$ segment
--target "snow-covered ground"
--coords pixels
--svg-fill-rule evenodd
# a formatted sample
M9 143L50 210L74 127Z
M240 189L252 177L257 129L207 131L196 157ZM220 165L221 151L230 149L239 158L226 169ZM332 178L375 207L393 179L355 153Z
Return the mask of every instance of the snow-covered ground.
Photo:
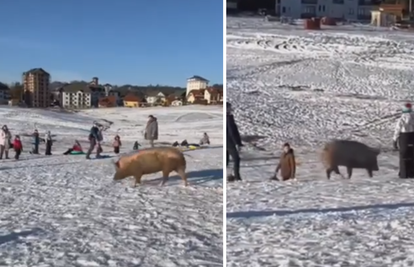
M29 155L31 140L23 136L24 153L19 161L9 160L0 161L0 266L64 266L223 266L223 213L222 180L223 176L222 157L222 134L223 112L221 107L205 107L189 106L173 108L153 108L137 109L125 108L95 109L73 114L46 110L7 108L0 108L1 124L7 124L13 134L27 135L36 127L43 136L48 129L56 136L51 157ZM142 131L150 114L157 116L159 123L159 139L156 145L169 144L186 139L190 142L199 142L204 131L209 134L212 144L210 148L187 152L187 171L190 187L184 188L178 176L172 175L164 187L159 186L161 179L160 173L144 177L142 187L132 188L130 179L117 183L113 182L114 167L111 162L115 158L111 146L115 134L119 134L123 143L122 152L131 152L134 141L138 141L145 147L149 146L143 139ZM87 138L92 122L97 119L105 119L115 122L104 134L104 154L113 158L87 160L82 156L65 156L61 154L77 139L87 148Z
M397 179L398 162L397 153L391 152L394 121L386 117L397 112L405 101L414 99L413 87L414 43L411 35L400 31L378 30L368 26L325 27L323 31L305 31L302 26L285 26L255 18L227 18L227 99L234 104L236 120L247 144L242 155L241 173L244 182L227 184L227 266L414 266L414 238L412 234L414 230L414 180ZM380 171L375 173L372 179L368 178L365 170L355 170L351 180L344 180L337 176L328 181L318 155L322 144L332 138L347 138L362 141L385 151L379 156ZM289 142L295 150L298 163L297 182L268 182L276 166L283 142Z

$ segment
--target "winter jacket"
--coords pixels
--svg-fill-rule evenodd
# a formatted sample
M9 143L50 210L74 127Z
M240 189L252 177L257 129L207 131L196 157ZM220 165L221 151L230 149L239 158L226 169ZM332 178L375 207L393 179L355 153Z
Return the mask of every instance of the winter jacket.
M140 145L137 141L134 143L133 150L138 150L140 146Z
M102 142L103 140L103 136L102 129L98 129L98 135L97 133L98 139L97 140L98 142Z
M82 150L81 146L75 144L74 146L73 144L72 150L78 152L82 152Z
M113 147L120 147L122 145L120 139L114 139L113 143Z
M21 140L19 139L14 139L13 144L14 151L15 150L21 150L23 149Z
M206 133L204 136L203 134L203 137L200 141L200 145L204 145L205 144L209 145L210 144L209 137Z
M35 145L39 145L40 141L39 134L38 132L35 132L32 134L33 138L33 144Z
M404 112L398 120L395 126L393 141L397 141L398 137L399 137L400 133L409 133L414 132L414 113L412 112Z
M145 132L144 136L145 140L158 140L158 125L157 118L153 118L149 120L146 126Z
M240 134L238 130L238 128L235 122L233 115L229 115L229 113L226 118L227 123L226 127L227 135L226 133L227 139L227 146L230 148L235 148L237 145L242 146Z
M44 137L45 142L52 142L52 139L50 131L48 131L45 135L45 139Z
M89 139L93 139L92 138L96 140L97 142L99 139L99 128L95 126L93 126L90 130Z
M281 155L279 163L276 170L276 175L279 170L281 171L281 176L283 181L291 179L294 179L296 174L296 165L294 153L293 149L291 149L287 152L285 152Z
M7 130L2 130L4 129L0 130L0 145L4 146L8 148L10 146L11 140L11 133Z

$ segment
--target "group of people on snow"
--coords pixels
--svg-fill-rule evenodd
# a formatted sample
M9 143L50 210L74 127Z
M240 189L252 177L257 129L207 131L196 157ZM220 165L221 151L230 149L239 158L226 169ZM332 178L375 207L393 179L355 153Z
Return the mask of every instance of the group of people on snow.
M10 149L13 149L15 153L14 158L18 160L23 150L23 147L21 139L19 135L15 135L14 139L12 141L12 135L10 131L7 126L8 125L3 125L0 131L0 160L4 158L9 160L9 153ZM33 149L29 153L35 154L39 154L39 149L40 139L39 134L37 130L35 130L32 135L33 139ZM46 155L51 155L52 138L49 130L45 136L44 142L46 143Z
M89 132L88 137L89 146L85 154L79 140L75 140L73 145L64 152L63 155L84 154L86 159L90 159L92 153L96 150L96 157L100 158L103 151L102 146L104 126L96 122L94 122ZM0 161L4 155L7 160L9 157L9 151L12 147L15 152L15 159L18 159L23 149L22 143L19 136L17 134L12 142L12 136L7 126L5 125L1 128L0 135ZM39 154L39 147L42 141L45 143L45 155L52 155L52 150L53 142L51 132L47 131L44 138L40 138L39 132L36 128L31 135L33 148L32 146L31 154ZM144 131L144 139L149 142L150 147L154 147L154 141L158 139L158 122L156 117L150 114ZM121 137L117 134L114 138L112 144L114 154L119 154L122 146ZM199 144L190 144L185 140L187 146L192 145L201 146L199 145L211 144L207 133L204 134ZM141 145L136 141L133 146L133 150L138 150Z
M3 125L0 132L0 159L3 159L3 154L5 157L5 159L9 159L9 150L12 149L16 152L14 157L16 160L20 158L19 157L23 149L19 134L18 136L17 134L12 142L12 135L10 131L7 126L8 125Z

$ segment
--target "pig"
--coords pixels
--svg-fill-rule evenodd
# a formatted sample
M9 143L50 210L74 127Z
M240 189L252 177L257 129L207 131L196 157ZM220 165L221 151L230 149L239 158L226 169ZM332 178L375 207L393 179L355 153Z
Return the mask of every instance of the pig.
M344 178L344 177L339 171L339 166L345 166L347 169L348 179L351 178L353 169L366 169L370 178L373 178L373 171L379 171L377 157L380 153L380 150L372 148L360 142L349 140L333 140L325 145L321 154L321 159L326 171L327 179L330 179L332 171Z
M141 179L143 175L155 173L161 171L163 175L163 180L161 184L162 186L167 182L170 172L175 171L182 179L185 186L188 186L185 170L186 170L186 161L183 152L173 147L159 147L155 148L145 149L131 155L121 157L118 161L114 162L116 171L113 180L118 181L133 175L135 179L133 186L134 187L141 183Z

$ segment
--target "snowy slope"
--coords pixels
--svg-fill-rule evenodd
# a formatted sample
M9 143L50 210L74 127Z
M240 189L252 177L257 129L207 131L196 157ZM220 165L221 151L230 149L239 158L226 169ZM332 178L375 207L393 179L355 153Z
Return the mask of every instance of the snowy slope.
M42 135L48 130L57 135L51 157L29 155L31 139L23 136L24 152L20 161L0 161L0 266L165 266L222 266L222 228L223 224L222 185L223 172L222 167L222 109L217 107L189 107L132 109L128 108L94 109L78 113L66 113L44 110L8 108L0 108L1 124L7 124L13 134L28 134L36 127ZM187 169L190 187L184 188L178 176L172 175L165 187L160 187L161 173L144 177L142 187L132 188L129 178L119 184L112 181L114 170L111 161L116 158L85 160L84 156L65 156L61 154L77 139L86 147L88 133L93 121L97 119L106 119L115 123L104 134L104 155L114 156L111 146L114 135L119 134L123 143L121 153L130 152L135 141L139 141L144 147L148 146L141 135L149 114L156 116L159 122L159 145L185 140L197 143L205 131L209 134L212 142L211 148L188 152Z
M244 182L227 184L227 256L228 266L376 266L413 266L414 258L411 252L414 247L413 194L414 181L397 179L398 161L397 154L391 150L394 120L388 117L398 111L406 100L414 100L413 90L414 44L412 36L400 31L379 30L366 26L350 26L326 28L321 31L304 31L301 26L283 26L277 23L268 23L256 18L227 18L227 98L235 106L235 116L247 145L243 151L241 172ZM365 170L355 170L352 180L343 180L337 176L328 182L318 156L321 145L331 138L347 138L361 141L384 150L379 157L380 171L375 173L373 179L368 178ZM276 166L283 142L290 142L294 149L299 163L296 182L268 182Z

